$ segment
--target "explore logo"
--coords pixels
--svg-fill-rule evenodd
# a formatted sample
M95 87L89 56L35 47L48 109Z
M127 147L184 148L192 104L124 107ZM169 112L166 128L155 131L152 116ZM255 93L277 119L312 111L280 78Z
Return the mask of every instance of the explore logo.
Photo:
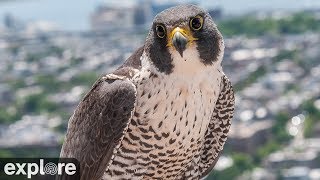
M36 159L34 158L30 159L22 158L24 159L16 158L12 159L0 159L1 168L0 179L10 179L11 176L14 180L16 176L23 177L29 179L54 179L57 177L68 177L68 179L75 179L75 180L79 178L79 164L77 160L64 158L63 159L55 158L57 159L51 158L42 158Z

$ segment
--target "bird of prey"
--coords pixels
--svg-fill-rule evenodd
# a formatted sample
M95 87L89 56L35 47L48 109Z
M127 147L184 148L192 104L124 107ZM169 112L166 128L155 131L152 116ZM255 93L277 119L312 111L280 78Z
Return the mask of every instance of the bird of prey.
M224 48L223 38L211 16L201 8L194 5L180 5L165 10L156 15L144 45L132 54L117 70L98 79L88 93L79 104L69 121L67 133L61 152L61 157L76 158L80 163L81 180L116 179L200 179L206 176L213 168L226 141L234 111L234 93L230 82L222 70L221 62L223 58Z

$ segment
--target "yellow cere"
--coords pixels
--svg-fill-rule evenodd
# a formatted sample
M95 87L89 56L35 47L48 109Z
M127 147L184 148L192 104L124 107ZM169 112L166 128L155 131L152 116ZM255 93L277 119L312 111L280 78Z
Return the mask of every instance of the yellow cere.
M173 37L176 32L180 32L183 36L187 38L188 42L187 46L188 46L193 43L193 41L199 40L197 39L199 38L194 38L190 30L189 31L189 27L185 28L176 27L173 31L169 32L168 33L168 42L167 47L173 47L173 45L172 41Z

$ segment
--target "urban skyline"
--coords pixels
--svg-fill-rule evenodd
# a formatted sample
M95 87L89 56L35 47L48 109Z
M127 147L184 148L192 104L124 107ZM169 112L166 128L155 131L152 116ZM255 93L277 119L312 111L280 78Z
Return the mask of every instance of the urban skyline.
M54 24L62 30L77 31L90 30L90 15L95 11L98 6L105 4L115 6L133 6L139 0L129 0L119 3L120 2L115 0L109 1L104 0L82 1L71 0L67 1L59 0L54 1L48 0L24 0L26 1L17 0L15 1L8 1L0 2L0 20L7 14L10 14L17 18L27 22L34 21L43 21ZM179 2L193 2L197 3L203 7L208 9L217 8L221 8L225 14L241 14L253 11L290 10L288 11L315 8L320 8L320 1L308 0L304 0L292 2L292 0L271 0L267 1L245 0L240 1L224 0L205 1L203 0L184 0ZM177 1L165 1L165 3L178 2ZM156 4L161 1L155 0Z

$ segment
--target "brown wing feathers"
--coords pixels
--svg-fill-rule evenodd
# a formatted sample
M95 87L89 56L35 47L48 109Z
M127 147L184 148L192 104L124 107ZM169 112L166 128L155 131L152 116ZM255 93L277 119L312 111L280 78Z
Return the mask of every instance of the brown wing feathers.
M132 75L135 69L140 69L141 65L140 58L143 52L143 47L141 47L130 56L123 65L118 68L111 76L106 76L101 78L95 83L90 91L80 103L69 121L67 134L61 152L61 157L65 157L76 158L80 163L81 180L93 179L92 180L98 179L102 176L108 165L112 163L112 156L119 146L131 118L136 98L136 90L134 85L129 79Z
M97 179L101 177L107 166L110 163L113 152L115 148L119 143L128 125L134 106L136 90L132 83L128 80L109 80L108 82L103 80L98 80L91 90L79 105L70 120L67 135L61 153L61 157L70 157L75 158L80 161L80 167L81 179Z
M200 163L200 169L201 177L206 176L212 170L215 165L224 146L231 123L233 117L234 109L235 102L233 89L231 84L229 80L226 76L222 76L221 91L217 100L210 123L205 136L205 141L202 150L201 158Z

